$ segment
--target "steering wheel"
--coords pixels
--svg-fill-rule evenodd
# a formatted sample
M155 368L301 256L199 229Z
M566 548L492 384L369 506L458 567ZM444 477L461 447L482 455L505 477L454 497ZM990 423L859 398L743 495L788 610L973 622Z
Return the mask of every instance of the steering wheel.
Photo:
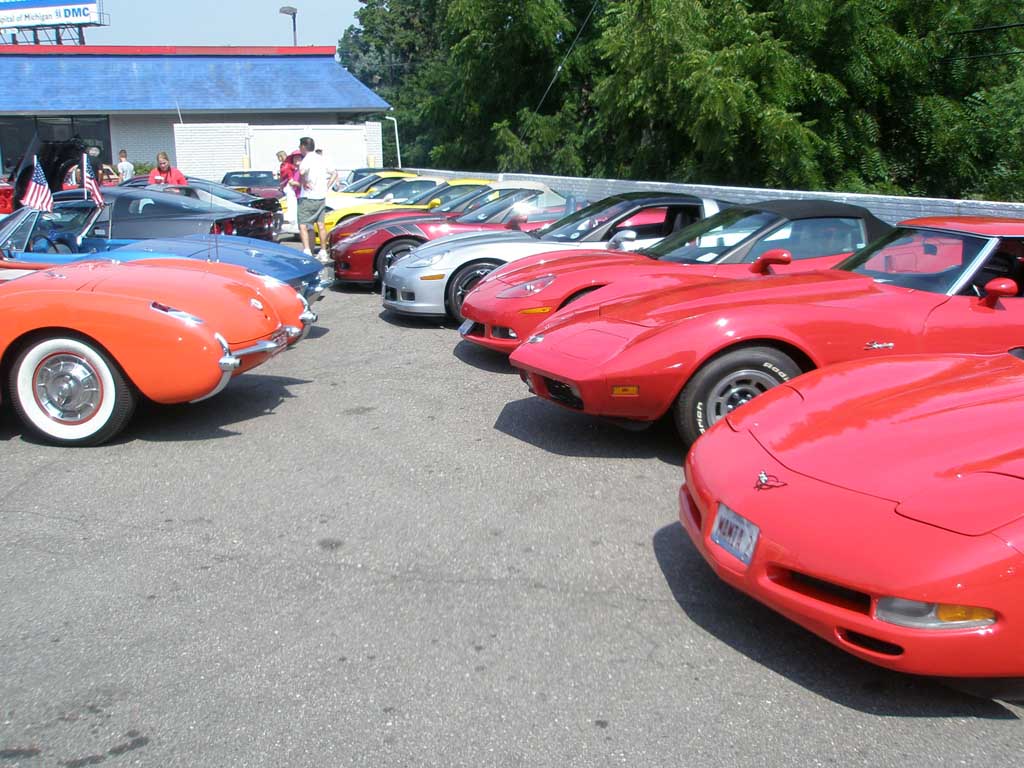
M44 236L37 236L27 244L27 251L35 253L59 253L58 247L56 243L48 237Z

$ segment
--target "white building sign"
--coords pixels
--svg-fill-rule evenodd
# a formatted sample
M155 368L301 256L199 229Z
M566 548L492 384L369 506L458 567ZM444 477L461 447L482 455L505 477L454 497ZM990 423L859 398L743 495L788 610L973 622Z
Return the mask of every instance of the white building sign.
M0 0L0 28L27 28L45 26L91 25L100 23L98 4L98 0L88 0L84 2L63 2L52 0Z

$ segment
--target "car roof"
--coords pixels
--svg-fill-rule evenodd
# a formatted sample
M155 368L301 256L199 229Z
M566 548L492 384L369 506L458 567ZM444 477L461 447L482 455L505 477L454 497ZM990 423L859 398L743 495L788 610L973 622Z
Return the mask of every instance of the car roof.
M892 227L861 206L827 200L813 199L805 200L781 199L751 203L737 204L732 210L768 212L792 221L819 218L861 218L864 223L869 242L890 232Z
M963 233L974 234L990 237L1002 236L1009 237L1024 237L1024 219L1005 217L952 216L923 217L901 221L899 226L950 230Z

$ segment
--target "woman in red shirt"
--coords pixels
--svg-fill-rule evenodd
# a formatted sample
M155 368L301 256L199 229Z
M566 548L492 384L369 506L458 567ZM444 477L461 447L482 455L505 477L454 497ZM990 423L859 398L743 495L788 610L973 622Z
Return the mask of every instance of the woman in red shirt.
M157 156L157 166L150 171L148 178L148 184L155 184L168 185L175 184L186 185L187 181L184 175L177 169L172 167L168 156L166 152L159 152Z
M286 200L285 211L285 223L297 226L297 196L301 181L297 160L301 158L301 153L296 151L289 155L282 150L276 154L280 162L279 175L279 185L285 195Z

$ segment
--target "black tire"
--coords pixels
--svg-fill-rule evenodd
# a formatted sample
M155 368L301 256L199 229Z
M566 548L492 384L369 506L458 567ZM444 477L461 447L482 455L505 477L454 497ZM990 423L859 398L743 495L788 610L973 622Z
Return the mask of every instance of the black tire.
M50 443L67 446L98 445L110 439L124 428L133 413L136 403L135 392L117 365L107 354L91 341L73 336L50 335L33 339L18 355L8 374L8 392L15 411L28 430Z
M605 286L593 286L581 290L567 298L561 305L559 309L566 307L596 290L597 290Z
M498 261L486 260L471 263L463 266L454 273L449 280L445 290L446 308L447 312L456 322L461 323L465 319L461 312L461 307L465 297L480 280L503 263Z
M422 241L412 238L399 238L388 243L380 249L375 260L375 266L374 279L378 281L382 281L384 275L394 261L408 253L408 252L422 244Z
M795 361L780 350L770 347L746 347L725 352L707 362L691 377L678 396L674 410L676 427L687 447L727 413L768 389L799 375L802 371Z

